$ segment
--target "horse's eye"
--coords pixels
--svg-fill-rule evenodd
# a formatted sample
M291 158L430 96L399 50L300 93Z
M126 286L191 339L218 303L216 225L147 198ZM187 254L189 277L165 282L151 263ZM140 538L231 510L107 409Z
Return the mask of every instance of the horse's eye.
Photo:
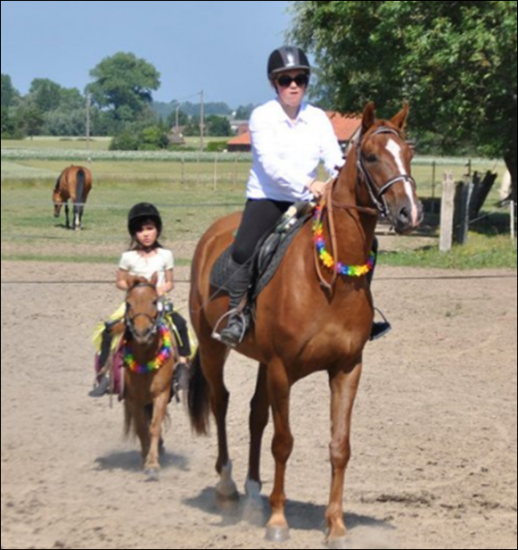
M126 308L127 310L131 310L132 307L130 303L128 302L126 302Z
M372 163L377 162L378 158L375 154L368 154L365 159L367 162Z

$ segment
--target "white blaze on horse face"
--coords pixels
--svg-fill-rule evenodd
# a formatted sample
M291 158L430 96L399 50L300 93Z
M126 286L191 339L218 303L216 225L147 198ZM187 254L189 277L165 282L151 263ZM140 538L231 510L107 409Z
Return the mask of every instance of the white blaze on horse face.
M398 169L401 175L409 175L403 163L401 152L401 147L394 139L388 139L387 149L393 156ZM419 210L415 199L415 195L410 181L406 180L403 180L405 191L411 205L412 224L417 225L419 216Z

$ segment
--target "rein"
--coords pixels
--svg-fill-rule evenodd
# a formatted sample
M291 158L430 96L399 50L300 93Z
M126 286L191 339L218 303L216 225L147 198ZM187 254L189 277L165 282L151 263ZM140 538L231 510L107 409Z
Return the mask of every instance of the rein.
M331 255L334 259L338 248L334 217L334 208L349 211L356 211L365 215L387 217L388 209L384 195L392 186L401 181L410 181L415 187L415 181L410 175L400 174L378 187L366 167L361 148L362 136L360 135L355 144L357 155L357 167L356 186L364 182L375 208L337 202L333 198L333 191L338 180L343 166L338 169L338 174L328 185L320 203L320 208L315 221L317 226L321 224L327 206L329 232L331 244ZM318 250L316 245L314 251L316 271L321 285L331 293L339 275L339 262L335 260L331 282L327 281L323 273ZM370 137L381 134L392 134L401 137L397 131L382 125L372 133Z

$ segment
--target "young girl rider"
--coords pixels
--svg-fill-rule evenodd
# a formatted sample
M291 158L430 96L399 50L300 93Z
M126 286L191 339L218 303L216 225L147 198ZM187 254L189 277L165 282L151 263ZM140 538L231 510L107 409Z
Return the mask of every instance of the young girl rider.
M162 230L162 221L159 211L152 203L138 203L131 208L128 214L128 229L131 239L129 250L123 253L120 260L116 281L117 288L124 291L129 290L127 279L127 275L142 276L149 280L156 272L158 276L157 291L162 300L166 313L166 317L170 317L177 332L179 359L174 378L175 383L184 383L187 376L187 360L191 354L187 324L184 318L174 310L167 295L174 287L173 271L174 265L174 259L171 251L162 247L159 240ZM100 340L99 361L100 369L104 366L112 348L112 341L111 328L123 318L124 314L123 305L112 317L112 321L105 323ZM91 396L100 396L107 392L109 384L108 376L104 376L90 393Z

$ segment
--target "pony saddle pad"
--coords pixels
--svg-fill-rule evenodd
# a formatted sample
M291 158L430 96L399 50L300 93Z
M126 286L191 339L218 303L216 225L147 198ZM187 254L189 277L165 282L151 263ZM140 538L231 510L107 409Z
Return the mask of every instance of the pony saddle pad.
M258 243L253 258L251 282L247 293L249 301L254 302L259 294L270 282L277 270L289 246L299 231L311 216L313 203L300 202L295 204L291 215L283 215L274 230ZM215 296L222 292L228 293L231 279L233 274L231 258L232 246L231 244L220 256L213 266L210 279L211 286L218 290Z

